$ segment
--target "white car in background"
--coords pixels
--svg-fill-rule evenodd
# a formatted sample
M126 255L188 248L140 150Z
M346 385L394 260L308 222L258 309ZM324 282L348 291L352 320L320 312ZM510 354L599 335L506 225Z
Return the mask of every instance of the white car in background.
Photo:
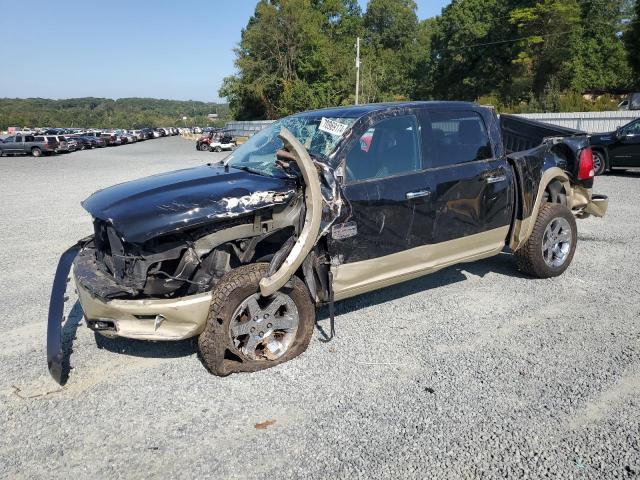
M139 130L129 130L128 133L136 138L137 141L144 140L144 136L142 132Z

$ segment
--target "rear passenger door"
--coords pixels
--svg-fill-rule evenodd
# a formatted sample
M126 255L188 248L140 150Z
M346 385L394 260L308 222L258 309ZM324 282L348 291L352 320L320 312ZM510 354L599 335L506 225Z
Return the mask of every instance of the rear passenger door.
M24 150L24 137L21 135L16 135L15 140L12 146L12 153L22 153Z
M445 111L423 110L421 116L424 159L432 190L433 223L432 242L436 244L471 236L477 236L477 247L482 248L485 242L488 249L497 248L501 234L504 242L512 219L513 178L505 158L496 158L484 118L474 110L457 110Z

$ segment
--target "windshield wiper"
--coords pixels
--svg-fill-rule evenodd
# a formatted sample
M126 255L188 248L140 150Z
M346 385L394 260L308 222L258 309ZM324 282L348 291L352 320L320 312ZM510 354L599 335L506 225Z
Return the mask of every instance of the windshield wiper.
M264 173L264 171L249 167L250 166L240 165L230 165L231 168L233 168L246 171L250 173L256 174L264 176L270 176Z

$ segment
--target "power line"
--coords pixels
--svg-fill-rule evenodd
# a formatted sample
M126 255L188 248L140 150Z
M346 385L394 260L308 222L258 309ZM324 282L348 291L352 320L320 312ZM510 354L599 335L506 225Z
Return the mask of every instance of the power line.
M551 34L537 35L530 36L517 38L513 39L482 43L468 45L456 47L449 50L458 50L465 49L502 44L519 42L519 41L535 39L540 38L545 38L566 35L574 32L572 31L565 31Z
M514 43L525 40L529 40L541 38L548 38L557 36L568 35L574 33L579 32L579 30L570 30L568 31L558 32L550 34L535 35L511 39L498 41L465 45L447 49L451 51L467 49L479 47L497 45L501 44ZM625 23L625 26L629 26L638 23L640 23L640 19L631 22Z

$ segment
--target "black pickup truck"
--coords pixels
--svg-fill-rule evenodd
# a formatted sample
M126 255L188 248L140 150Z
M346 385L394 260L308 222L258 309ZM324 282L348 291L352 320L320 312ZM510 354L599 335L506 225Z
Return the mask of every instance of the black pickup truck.
M591 194L594 178L592 153L587 136L510 116L498 117L492 109L460 102L416 102L342 107L302 113L280 120L256 135L221 162L162 174L100 190L82 203L92 216L95 233L67 250L58 265L50 305L48 331L48 366L55 380L64 381L61 327L66 279L73 263L75 283L88 327L103 335L155 340L177 340L197 336L203 364L215 375L261 370L294 358L306 349L314 328L316 304L329 304L333 337L333 302L429 274L453 264L478 260L507 251L513 252L518 268L532 276L544 279L562 274L572 261L577 242L576 218L605 215L608 198Z

